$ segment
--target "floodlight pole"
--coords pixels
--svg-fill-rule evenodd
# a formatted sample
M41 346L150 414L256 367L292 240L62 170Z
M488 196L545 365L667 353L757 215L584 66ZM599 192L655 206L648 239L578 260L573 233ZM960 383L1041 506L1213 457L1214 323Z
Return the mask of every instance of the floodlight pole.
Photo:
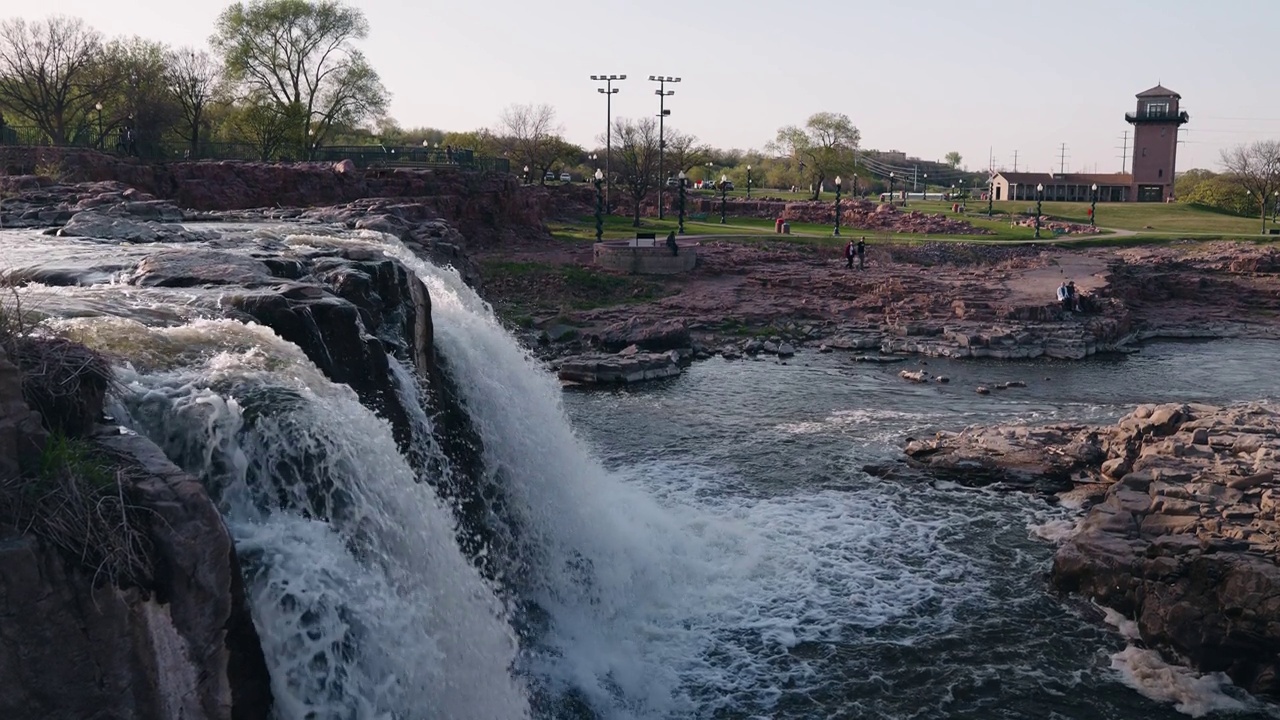
M626 74L618 75L614 74L608 75L590 75L592 80L606 82L606 88L598 88L599 93L606 94L607 100L606 133L606 169L604 181L605 185L605 201L606 209L609 204L611 185L611 103L612 95L621 90L612 87L612 82L616 80L620 81L626 79Z
M665 211L663 199L664 194L665 178L664 152L665 148L664 131L664 119L671 112L665 109L665 97L675 94L673 89L669 91L665 89L665 83L679 83L682 78L667 76L660 76L650 75L649 80L659 83L660 88L654 92L660 97L659 127L660 129L659 152L658 204L659 220L664 219Z

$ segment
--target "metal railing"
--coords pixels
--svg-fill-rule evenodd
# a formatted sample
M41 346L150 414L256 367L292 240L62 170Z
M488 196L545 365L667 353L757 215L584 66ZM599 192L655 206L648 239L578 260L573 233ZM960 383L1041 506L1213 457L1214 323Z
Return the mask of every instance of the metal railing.
M1130 123L1143 123L1174 122L1185 123L1189 121L1189 113L1185 111L1178 112L1147 113L1127 112L1125 116L1126 121Z
M158 161L172 161L188 159L263 161L261 148L250 143L217 141L199 143L198 153L192 153L190 143L180 142L151 143L129 138L120 130L107 131L100 139L86 128L76 129L65 142L55 143L40 128L6 125L0 126L0 146L82 148ZM481 155L472 150L416 146L336 145L314 147L308 157L294 157L287 149L274 153L267 160L278 162L308 161L331 162L350 160L359 167L399 167L403 168L450 167L479 171L510 172L509 159Z

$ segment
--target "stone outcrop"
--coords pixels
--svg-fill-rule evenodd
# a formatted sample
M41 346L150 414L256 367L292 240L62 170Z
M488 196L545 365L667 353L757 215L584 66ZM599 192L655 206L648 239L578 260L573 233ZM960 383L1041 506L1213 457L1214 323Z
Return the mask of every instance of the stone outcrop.
M148 440L104 425L93 439L112 459L122 492L145 526L144 585L124 584L98 576L101 569L21 528L0 528L0 681L0 717L16 720L69 720L94 717L130 719L253 720L271 718L272 698L267 668L248 609L234 547L220 514L199 482L177 468ZM26 407L16 367L0 353L0 468L1 492L20 492L35 472L46 440L37 415Z
M641 352L633 346L617 354L589 354L564 358L556 364L558 375L562 381L578 384L604 384L633 383L675 376L681 374L680 352L653 353Z
M0 213L0 226L51 226L66 222L75 212L112 203L116 195L128 191L149 201L161 201L191 211L224 211L258 208L304 208L341 205L368 198L396 199L429 208L434 218L448 221L474 243L484 244L527 233L543 234L543 217L553 216L565 201L564 193L521 188L517 178L507 173L466 171L453 168L417 169L355 168L348 163L265 163L234 161L190 161L155 164L89 150L0 146L0 165L9 175L0 175L0 195L11 194ZM60 182L31 176L35 168L59 164L63 178Z
M965 482L996 483L1054 493L1065 502L1081 504L1086 510L1076 532L1056 551L1051 579L1059 589L1084 595L1135 620L1144 642L1203 671L1221 671L1252 692L1280 696L1280 514L1280 407L1268 402L1224 407L1195 404L1142 406L1111 427L1071 425L978 428L908 443L906 450L912 461L936 473Z

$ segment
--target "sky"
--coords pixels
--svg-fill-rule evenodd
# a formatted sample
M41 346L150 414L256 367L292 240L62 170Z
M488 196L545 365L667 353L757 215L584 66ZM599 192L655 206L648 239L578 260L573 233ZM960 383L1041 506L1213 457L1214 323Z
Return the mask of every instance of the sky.
M552 104L569 141L594 146L606 127L606 102L591 74L627 74L611 107L615 118L658 115L658 99L650 75L678 76L667 124L718 148L763 149L782 125L799 124L820 110L847 114L862 133L862 148L902 151L931 161L957 150L970 170L986 169L992 155L998 168L1026 171L1061 170L1069 172L1121 172L1125 112L1135 110L1135 94L1159 83L1178 92L1192 119L1183 129L1177 169L1216 168L1221 149L1254 140L1280 138L1280 92L1276 92L1273 36L1280 23L1280 2L1270 0L1074 0L1070 2L970 0L808 0L696 0L689 2L641 2L629 0L349 0L370 20L370 37L359 45L392 94L390 113L402 127L427 126L460 131L495 125L503 109L512 104ZM108 36L138 35L180 46L204 47L225 2L205 0L47 0L15 8L17 15L34 19L50 14L77 15Z

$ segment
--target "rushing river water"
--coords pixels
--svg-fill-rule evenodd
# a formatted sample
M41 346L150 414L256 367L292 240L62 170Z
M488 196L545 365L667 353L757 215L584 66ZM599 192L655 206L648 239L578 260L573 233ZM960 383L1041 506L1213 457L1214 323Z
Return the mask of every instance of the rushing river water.
M280 720L420 720L427 718L606 720L685 718L1174 718L1220 711L1247 718L1280 716L1222 681L1164 664L1121 634L1132 624L1048 591L1049 537L1068 525L1069 513L1030 496L870 477L862 467L899 460L902 439L971 424L1065 420L1110 422L1140 402L1271 398L1280 364L1275 343L1237 341L1151 345L1138 355L1077 362L926 362L952 383L915 386L896 377L903 365L856 365L847 354L804 353L789 362L709 360L670 380L619 391L567 392L518 345L456 273L420 261L387 236L315 228L222 225L208 230L209 243L123 245L4 232L8 267L83 278L81 287L25 286L22 301L49 318L49 327L109 352L119 361L122 386L112 408L122 423L149 436L208 487L236 539L254 619L263 638ZM390 426L269 329L225 318L225 287L140 288L125 281L139 257L166 248L211 247L235 253L333 252L337 246L384 252L402 259L430 289L436 343L479 438L485 478L502 489L488 519L511 534L493 548L496 578L483 578L456 539L450 498L436 496L429 474L449 464L433 441L436 419L423 414L411 368L392 362L400 398L414 414L416 464L398 451ZM1028 386L977 396L974 385L1022 379Z
M1225 402L1275 397L1280 347L1270 342L1153 343L1137 355L1072 362L926 361L931 372L951 376L950 385L915 385L896 377L903 365L856 365L847 354L803 354L789 362L713 360L691 366L683 377L618 392L570 392L565 399L571 418L611 469L648 490L676 514L721 540L749 570L723 574L727 587L706 590L688 610L688 634L654 641L688 646L650 650L679 657L704 643L714 646L712 668L689 668L687 678L708 717L876 718L1170 718L1219 710L1241 717L1271 717L1275 712L1221 682L1158 663L1076 601L1052 596L1045 581L1053 546L1042 538L1068 515L1031 496L880 480L861 471L864 465L901 459L901 439L972 424L1065 421L1112 422L1140 402L1185 401ZM1024 380L1029 386L977 396L975 385Z

